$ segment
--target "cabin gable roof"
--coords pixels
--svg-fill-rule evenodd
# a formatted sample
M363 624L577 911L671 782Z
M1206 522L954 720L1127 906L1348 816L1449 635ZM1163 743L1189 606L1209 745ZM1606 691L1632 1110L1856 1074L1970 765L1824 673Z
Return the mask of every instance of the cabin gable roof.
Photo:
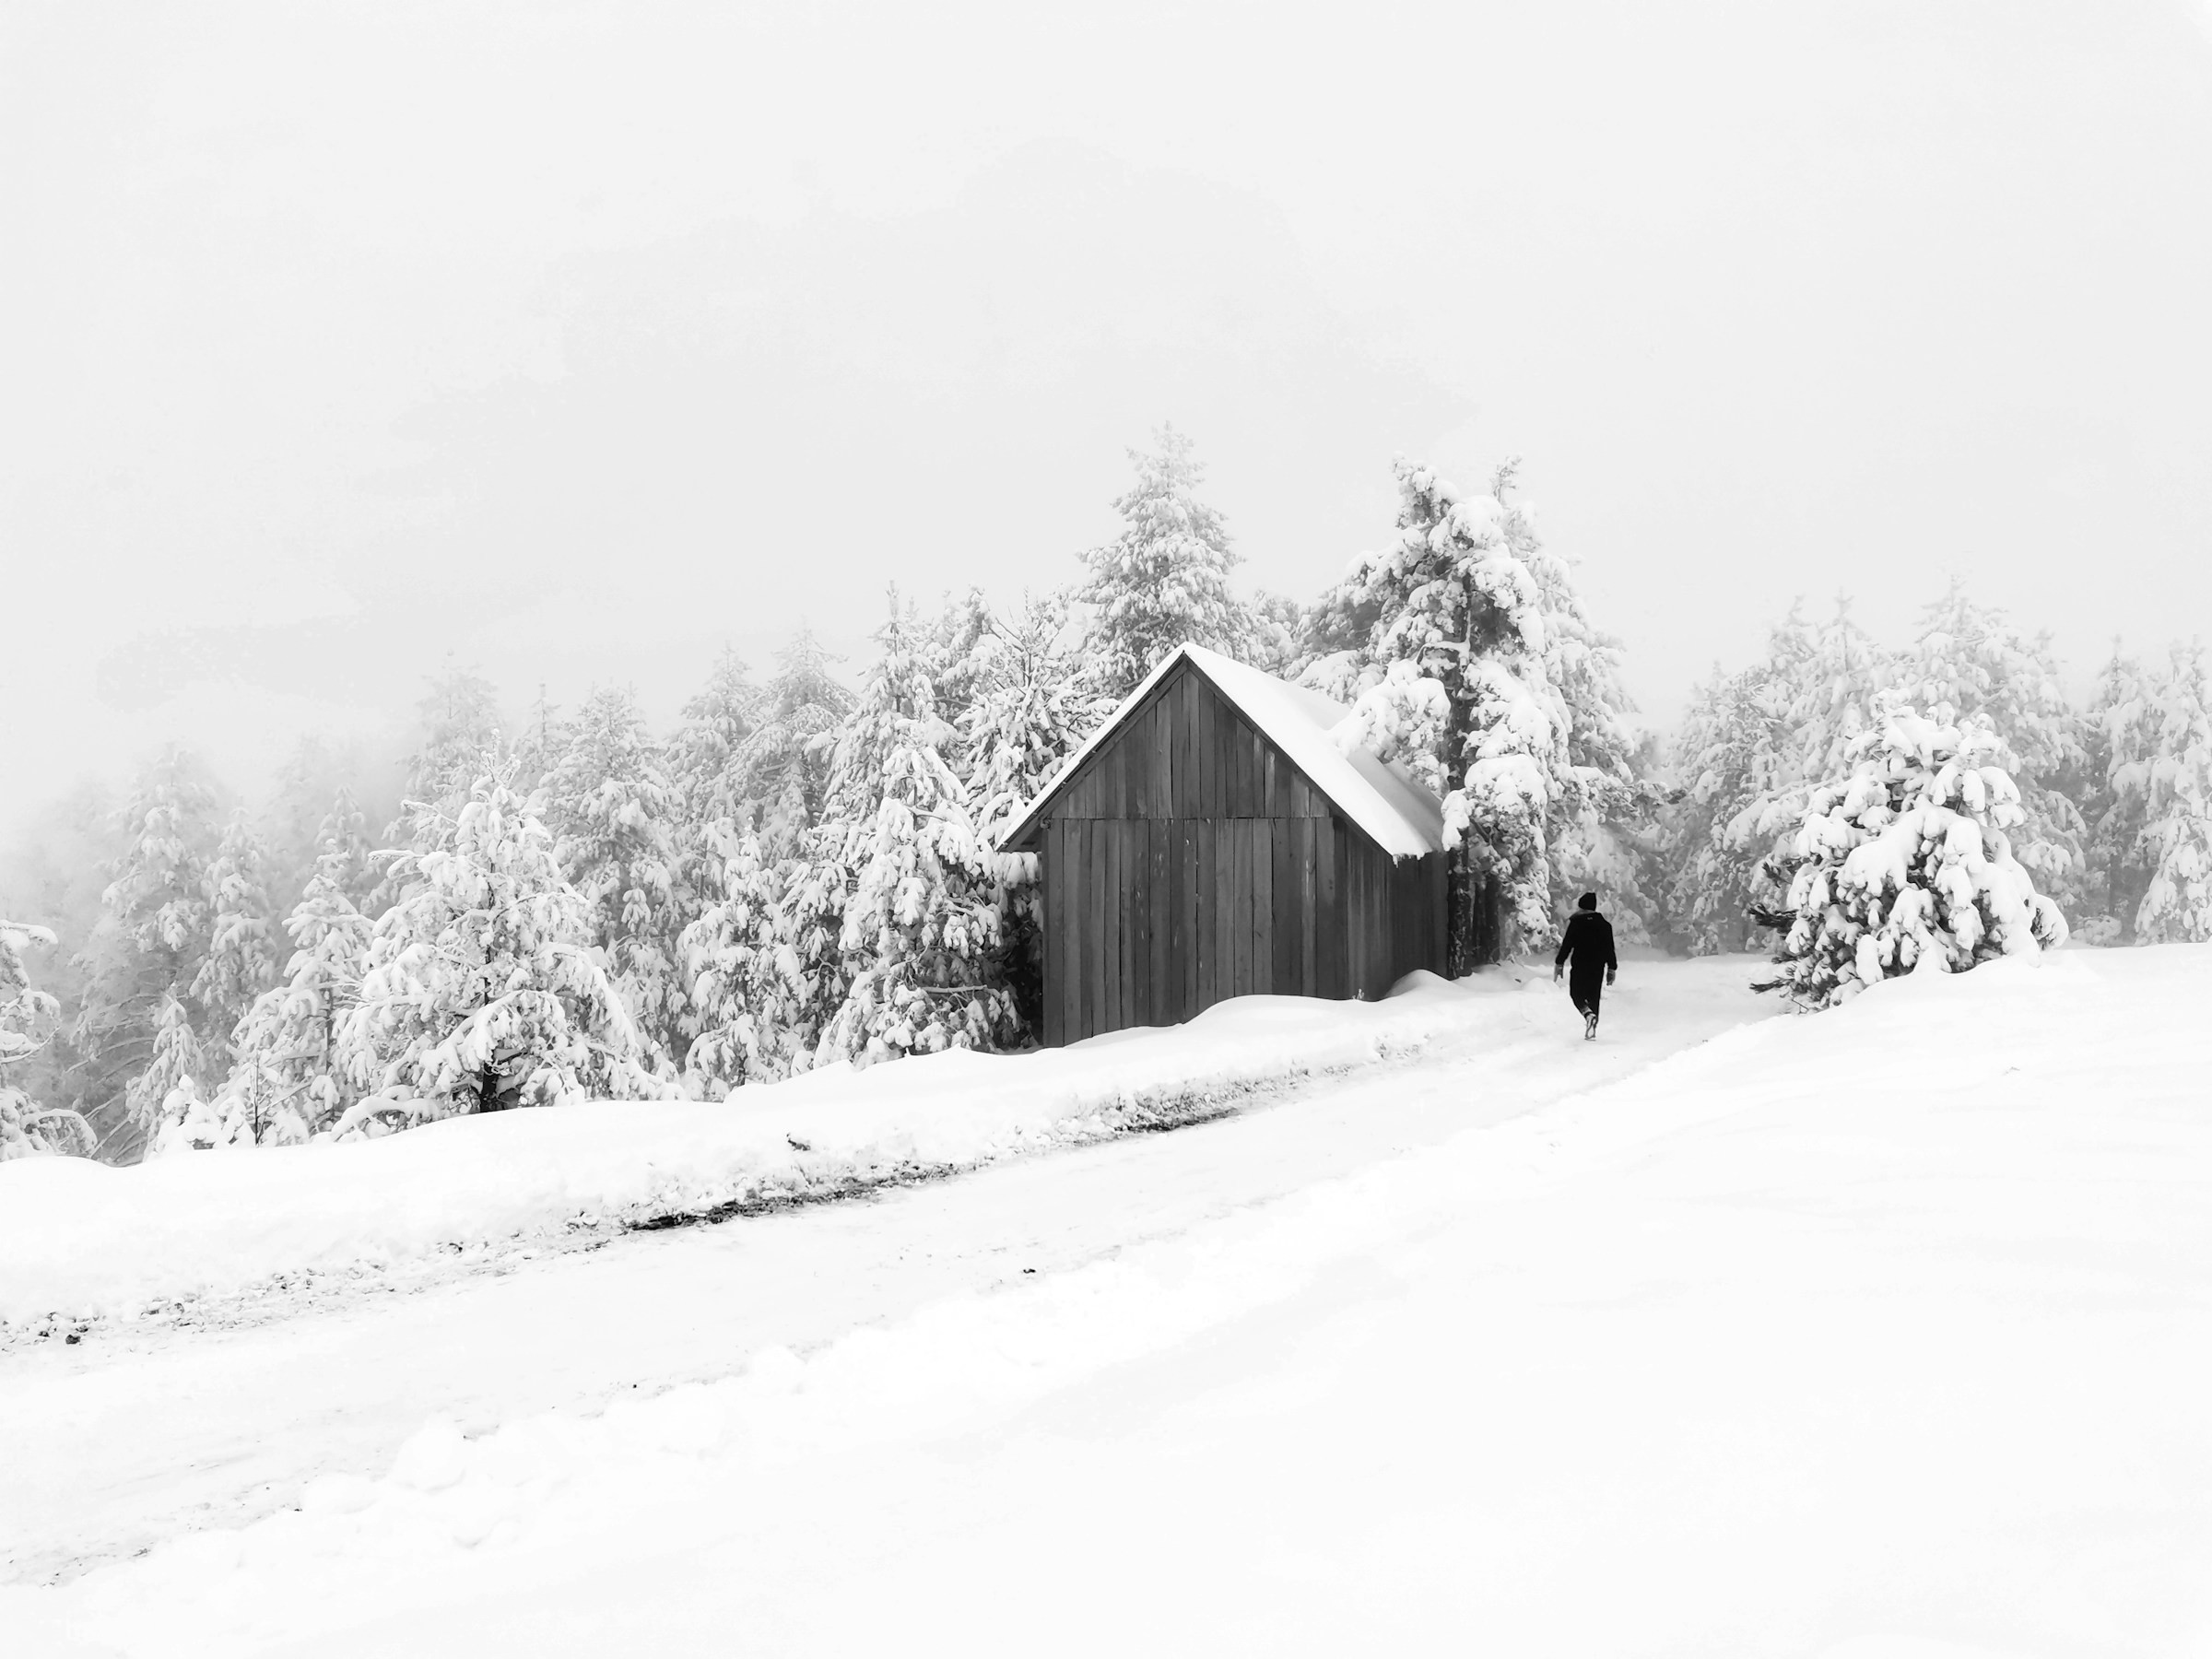
M1330 733L1350 712L1323 693L1286 682L1205 648L1184 643L1164 659L1081 746L1053 780L999 839L1003 849L1024 850L1033 845L1038 826L1098 755L1180 668L1194 672L1287 759L1319 795L1392 858L1418 858L1444 848L1441 804L1401 766L1382 762L1363 749L1342 753Z

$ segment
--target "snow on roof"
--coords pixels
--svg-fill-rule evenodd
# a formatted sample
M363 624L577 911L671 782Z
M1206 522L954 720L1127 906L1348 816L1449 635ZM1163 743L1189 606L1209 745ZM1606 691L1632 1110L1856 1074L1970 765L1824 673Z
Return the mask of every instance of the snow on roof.
M1271 740L1338 809L1394 858L1422 856L1443 849L1441 804L1399 765L1384 763L1360 747L1347 756L1329 734L1351 711L1319 691L1285 681L1212 651L1186 642L1162 661L1077 750L1051 783L1000 839L1001 847L1012 847L1031 830L1044 807L1178 663L1187 659L1248 721Z

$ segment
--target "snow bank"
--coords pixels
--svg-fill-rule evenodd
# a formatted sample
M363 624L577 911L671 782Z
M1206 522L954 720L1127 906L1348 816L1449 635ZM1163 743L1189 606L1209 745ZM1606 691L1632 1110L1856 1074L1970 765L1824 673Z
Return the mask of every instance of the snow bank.
M585 1418L549 1413L472 1441L432 1421L382 1479L330 1478L294 1513L179 1541L58 1591L0 1590L0 1614L32 1652L185 1654L672 1651L853 1652L907 1645L948 1630L971 1652L1366 1652L1865 1656L2199 1653L2212 1623L2202 1576L2212 1537L2212 1121L2205 1099L2212 948L2062 956L1890 982L1834 1014L1747 1026L1619 1084L1060 1276L933 1305L907 1321Z
M621 1224L738 1205L817 1197L1199 1115L1238 1092L1411 1051L1473 1017L1474 1005L1511 985L1501 976L1454 986L1424 974L1377 1005L1254 996L1219 1005L1183 1027L1123 1032L1056 1051L993 1056L957 1051L867 1068L830 1067L783 1084L740 1091L726 1102L608 1102L449 1120L374 1142L194 1155L121 1170L74 1159L0 1162L0 1325L129 1315L182 1299L236 1292L279 1275L373 1270L438 1252L511 1241L578 1224Z

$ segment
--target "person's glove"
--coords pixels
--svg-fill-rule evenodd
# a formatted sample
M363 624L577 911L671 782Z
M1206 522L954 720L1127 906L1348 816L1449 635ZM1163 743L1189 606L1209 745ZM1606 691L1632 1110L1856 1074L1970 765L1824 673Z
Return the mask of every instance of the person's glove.
M1555 964L1555 983L1560 982L1563 978L1564 967Z
M1617 970L1609 968L1606 972L1606 984L1609 988L1615 983Z

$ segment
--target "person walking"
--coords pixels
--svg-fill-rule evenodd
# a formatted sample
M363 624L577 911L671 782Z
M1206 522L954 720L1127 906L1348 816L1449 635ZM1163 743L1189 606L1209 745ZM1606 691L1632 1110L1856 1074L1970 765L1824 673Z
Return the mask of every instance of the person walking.
M1615 982L1618 965L1610 923L1598 910L1595 893L1583 894L1576 912L1569 918L1555 960L1555 982L1566 976L1573 1006L1584 1018L1586 1041L1595 1041L1598 1026L1602 989Z

